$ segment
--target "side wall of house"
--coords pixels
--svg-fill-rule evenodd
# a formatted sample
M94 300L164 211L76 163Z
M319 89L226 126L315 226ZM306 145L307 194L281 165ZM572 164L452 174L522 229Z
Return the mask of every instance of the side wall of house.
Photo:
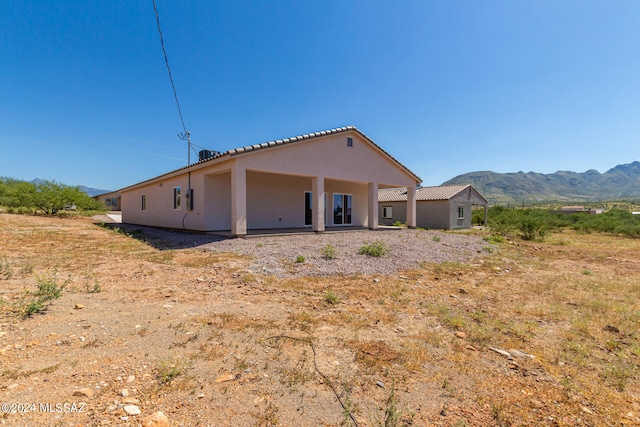
M187 198L188 178L185 174L131 189L122 192L122 223L146 225L170 228L183 228L198 229L199 221L194 212L187 209ZM180 206L174 209L174 190L180 186ZM194 185L192 180L192 185L195 195L201 191L203 187ZM142 205L144 196L145 210ZM187 212L189 217L187 222Z
M203 199L204 207L204 230L211 231L217 231L230 230L231 218L231 174L227 171L204 176L204 193L200 195L196 195L196 200Z
M418 201L416 204L416 225L423 228L442 229L448 229L450 222L450 212L448 206L448 202L444 201ZM391 225L396 221L403 223L407 222L406 209L406 202L379 202L379 214L380 222L385 225ZM392 219L387 219L383 218L383 207L392 207Z
M450 214L451 222L451 229L456 229L471 228L472 224L472 209L474 205L486 206L486 201L480 197L478 193L474 189L470 188L460 193L451 199L451 210ZM462 207L464 212L464 219L458 219L458 207Z
M451 222L449 204L446 200L443 201L417 201L417 226L419 227L435 229L449 229Z
M378 216L380 224L387 225L391 225L397 221L401 223L405 223L407 219L406 212L406 202L379 202L378 208L379 214ZM384 218L384 207L391 207L392 218Z

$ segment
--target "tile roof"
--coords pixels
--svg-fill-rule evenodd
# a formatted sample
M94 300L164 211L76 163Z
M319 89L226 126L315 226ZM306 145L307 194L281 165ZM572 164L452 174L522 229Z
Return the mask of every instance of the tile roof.
M416 190L416 201L427 201L448 200L457 195L461 192L470 187L474 188L469 184L464 185L455 185L443 186L421 187ZM379 202L405 202L407 199L407 192L406 188L392 188L379 190L378 198Z
M401 168L415 178L419 182L423 181L420 178L361 131L353 125L331 129L288 138L275 140L253 145L231 149L208 158L174 170L166 173L159 176L130 186L119 190L120 191L139 185L176 172L186 170L198 165L226 157L231 157L250 152L273 147L302 141L312 139L318 137L352 131L356 132L394 162Z

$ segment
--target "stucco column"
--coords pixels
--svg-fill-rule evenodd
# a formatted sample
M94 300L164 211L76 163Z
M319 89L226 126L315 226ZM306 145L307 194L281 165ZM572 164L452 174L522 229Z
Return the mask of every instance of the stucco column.
M312 178L312 228L314 232L321 233L325 231L325 214L324 180L324 176L317 176Z
M368 183L368 228L372 230L378 229L378 225L379 219L378 215L379 211L378 206L378 185L377 181L372 183Z
M407 187L407 204L406 208L407 212L407 226L410 228L416 228L416 186Z
M247 232L247 225L246 180L246 168L235 163L231 169L231 231L234 236L244 236Z
M488 221L488 206L486 205L484 205L484 227L487 227Z

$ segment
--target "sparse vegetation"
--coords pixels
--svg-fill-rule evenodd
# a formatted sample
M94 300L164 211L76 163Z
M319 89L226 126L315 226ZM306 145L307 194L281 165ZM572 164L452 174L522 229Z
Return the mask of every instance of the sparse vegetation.
M91 284L87 283L85 287L86 292L89 293L99 293L102 291L98 278L95 278L93 284Z
M389 250L384 242L380 240L378 240L368 244L360 247L358 253L362 255L365 255L373 257L381 257L387 254Z
M328 303L334 305L338 303L339 303L340 299L338 295L332 290L328 290L325 295L324 300Z
M565 214L556 210L542 209L523 209L507 208L503 206L490 207L488 214L489 226L493 233L503 236L515 234L524 240L542 240L553 230L569 227L576 231L587 233L597 232L630 237L640 237L640 217L632 215L629 210L614 209L595 215L581 213Z
M185 360L179 360L170 358L161 360L158 369L157 374L157 378L160 385L165 385L169 384L173 381L179 376L185 372L187 366Z
M337 253L336 249L333 245L327 244L322 250L322 257L326 260L331 260L336 258Z
M306 259L304 256L300 255L298 255L295 260L295 263L303 263L307 260Z
M0 215L1 259L13 275L2 282L0 312L5 318L0 353L4 362L0 377L12 399L64 399L75 386L93 388L92 404L99 409L111 406L124 388L149 412L165 409L171 421L197 426L197 419L232 419L239 425L340 425L404 426L440 424L453 426L518 425L638 425L640 419L634 407L639 388L640 324L640 240L605 233L576 231L567 226L551 229L543 242L516 242L518 230L503 239L497 255L483 255L469 262L423 262L419 268L372 274L338 274L327 277L280 277L246 269L247 259L229 254L222 257L194 249L160 250L137 239L125 239L81 221L35 216ZM38 294L56 296L55 288L63 288L51 309L31 318L16 317ZM357 257L358 243L349 250L354 262L377 263L394 260L395 250L385 259ZM52 414L29 414L22 418L30 425L48 425ZM472 229L473 236L485 236L486 242L474 248L481 252L499 235ZM503 356L488 348L522 351L535 357ZM426 232L415 238L431 247L433 234ZM122 411L102 414L117 423ZM292 264L296 251L280 258ZM439 235L448 242L460 233ZM424 392L429 392L430 405L424 405ZM43 286L34 287L39 274ZM10 425L16 415L7 414Z
M39 277L37 279L37 290L33 293L27 291L19 303L20 309L19 309L25 317L30 317L36 314L40 314L47 310L52 301L61 297L64 290L69 282L69 279L60 285L57 282L57 276L55 272L54 273L45 278Z

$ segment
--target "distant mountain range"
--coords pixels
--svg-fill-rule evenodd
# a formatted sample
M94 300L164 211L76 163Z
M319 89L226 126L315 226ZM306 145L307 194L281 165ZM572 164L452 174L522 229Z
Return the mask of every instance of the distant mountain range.
M78 188L92 197L102 194L111 192L111 190L105 190L93 188L82 185L81 184ZM37 184L45 182L45 180L38 178L36 178L30 181L33 184Z
M441 185L471 184L491 203L525 203L550 201L567 202L573 201L580 202L610 201L618 199L640 199L640 162L635 161L629 164L618 165L604 173L592 169L582 173L566 171L560 171L550 174L544 174L532 172L500 173L489 171L472 172L457 176L447 181Z

